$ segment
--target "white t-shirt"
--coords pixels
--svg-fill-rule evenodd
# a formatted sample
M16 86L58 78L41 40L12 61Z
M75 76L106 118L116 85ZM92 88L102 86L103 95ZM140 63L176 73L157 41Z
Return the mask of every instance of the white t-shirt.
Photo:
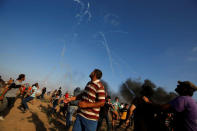
M34 91L31 96L31 97L35 97L37 92L37 88L38 87L34 86L32 88L32 92L34 89Z

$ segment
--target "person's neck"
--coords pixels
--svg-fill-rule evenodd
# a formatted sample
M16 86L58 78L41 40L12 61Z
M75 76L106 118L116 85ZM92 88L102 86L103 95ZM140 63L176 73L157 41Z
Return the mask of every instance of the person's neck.
M22 82L22 80L17 80L20 82Z
M93 79L92 77L92 82L99 80L100 79L98 79L94 77Z

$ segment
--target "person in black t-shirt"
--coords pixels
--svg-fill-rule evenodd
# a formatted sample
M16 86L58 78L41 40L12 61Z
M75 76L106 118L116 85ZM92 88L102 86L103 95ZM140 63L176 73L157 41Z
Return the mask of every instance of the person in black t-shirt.
M62 93L61 86L58 91L58 96L61 97L62 95Z
M99 117L97 128L97 131L99 131L102 125L102 122L104 118L106 121L107 127L107 131L110 131L110 126L108 113L110 108L112 108L111 98L112 97L108 96L107 95L105 104L102 108L101 106Z
M141 96L139 97L134 98L134 99L129 110L129 114L127 119L127 123L128 123L130 118L134 113L134 131L152 131L156 130L153 128L155 127L154 122L154 111L151 103L150 98L153 94L153 90L151 86L147 85L143 85L142 87Z
M120 120L119 124L116 128L116 129L120 128L122 124L126 123L127 114L129 106L130 105L126 104L125 103L124 108L123 107L120 111Z
M42 90L42 93L40 97L41 97L42 100L44 97L45 92L46 94L46 88L45 86Z

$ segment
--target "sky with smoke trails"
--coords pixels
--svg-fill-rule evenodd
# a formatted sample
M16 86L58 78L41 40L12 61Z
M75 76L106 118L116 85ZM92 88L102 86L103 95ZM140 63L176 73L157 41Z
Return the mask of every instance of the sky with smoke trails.
M68 90L78 86L83 88L89 79L89 73L95 68L100 68L103 72L103 78L116 92L122 82L129 78L141 78L141 80L148 79L152 80L156 85L164 87L168 91L172 91L176 86L176 80L190 80L197 84L197 26L197 2L194 0L140 0L106 0L43 0L0 0L0 74L6 79L10 77L16 78L19 73L25 73L27 76L27 80L33 83L37 81L45 82L49 88L57 88L61 86Z

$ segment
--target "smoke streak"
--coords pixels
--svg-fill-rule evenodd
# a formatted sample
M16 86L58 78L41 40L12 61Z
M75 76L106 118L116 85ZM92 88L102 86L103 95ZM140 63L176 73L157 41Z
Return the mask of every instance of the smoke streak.
M136 95L128 86L126 82L124 84L125 86L129 91L132 95L136 96Z
M78 25L81 24L81 23L84 19L85 16L89 17L88 18L88 22L91 21L92 15L90 11L90 5L89 1L86 5L83 1L79 0L74 0L74 2L77 2L80 6L80 12L74 17L79 18Z
M56 69L56 66L54 66L51 71L47 74L43 81L43 84L46 86L48 82L48 80L53 73Z
M64 57L66 46L66 44L64 44L61 54L62 57Z
M105 36L103 32L99 32L101 36L103 39L102 43L106 49L108 56L110 64L110 66L113 74L114 72L112 60L111 52L109 47Z
M125 68L123 69L126 70L126 68L128 73L128 71L132 74L137 74L137 72L133 71L131 71L131 67L130 66L124 59L117 55L117 53L112 52L112 55L117 58L115 59L120 61L118 62L120 62L122 66L123 64Z

